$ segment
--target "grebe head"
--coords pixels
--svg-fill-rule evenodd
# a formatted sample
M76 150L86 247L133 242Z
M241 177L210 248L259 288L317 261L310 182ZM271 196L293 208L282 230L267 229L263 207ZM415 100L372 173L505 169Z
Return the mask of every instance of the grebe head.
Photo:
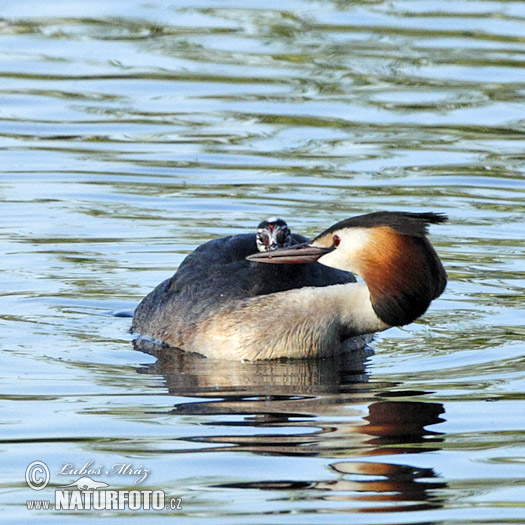
M292 245L292 238L290 230L284 220L275 217L271 217L261 222L257 228L256 241L259 252L266 252L280 248L287 247Z
M431 301L442 293L446 285L447 276L440 260L426 236L429 224L446 222L447 217L441 214L429 213L376 212L343 220L330 227L310 242L268 252L251 255L247 258L253 261L284 264L308 263L317 261L324 265L356 273L362 277L369 289L371 302L378 317L391 326L408 324L424 313Z

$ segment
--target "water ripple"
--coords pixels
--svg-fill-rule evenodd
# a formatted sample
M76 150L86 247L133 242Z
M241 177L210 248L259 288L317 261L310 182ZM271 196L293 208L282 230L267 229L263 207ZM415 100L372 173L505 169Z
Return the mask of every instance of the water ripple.
M132 461L152 470L145 486L182 496L184 516L195 523L488 523L517 523L523 503L523 372L525 351L523 314L525 90L525 9L522 2L428 0L348 3L335 0L288 0L272 6L265 2L188 0L177 2L13 2L3 5L0 26L0 149L1 248L2 424L4 519L27 520L26 500L39 497L24 484L24 469L35 459L47 461L53 472L52 487L62 484L56 473L65 461L80 466L91 459L103 465ZM282 215L294 230L311 237L340 218L379 209L446 212L451 222L432 231L432 238L451 278L446 292L419 322L377 336L368 352L352 362L211 363L198 357L131 347L128 318L109 315L115 311L130 311L153 286L172 274L188 252L211 238L250 231L266 216ZM54 513L38 519L70 521L95 513ZM129 480L111 478L112 487L129 487ZM173 511L158 512L156 520L173 519Z

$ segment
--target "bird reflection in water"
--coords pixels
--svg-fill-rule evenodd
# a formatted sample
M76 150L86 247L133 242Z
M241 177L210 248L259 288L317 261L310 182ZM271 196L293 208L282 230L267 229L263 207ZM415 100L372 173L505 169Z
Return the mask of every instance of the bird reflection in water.
M248 452L259 455L292 456L327 458L327 467L339 475L334 480L325 469L325 479L293 479L293 473L287 472L281 479L259 481L255 472L253 481L213 485L221 488L297 491L297 498L348 501L348 512L356 512L356 502L366 502L366 512L403 511L438 507L443 503L435 492L447 486L433 470L412 465L414 454L439 450L442 439L440 433L425 427L442 423L443 404L419 400L428 392L401 390L400 385L370 382L364 364L369 351L366 347L348 358L317 360L281 360L240 363L214 361L194 354L174 351L166 352L157 346L141 342L138 349L156 356L157 362L142 369L142 373L163 375L170 394L195 398L175 405L171 413L175 415L221 415L208 424L226 429L214 435L196 435L183 439L203 444L199 452ZM234 427L257 428L253 434L240 435ZM374 458L387 455L390 461L382 462ZM173 453L185 452L178 447ZM371 508L372 501L377 503L377 508Z

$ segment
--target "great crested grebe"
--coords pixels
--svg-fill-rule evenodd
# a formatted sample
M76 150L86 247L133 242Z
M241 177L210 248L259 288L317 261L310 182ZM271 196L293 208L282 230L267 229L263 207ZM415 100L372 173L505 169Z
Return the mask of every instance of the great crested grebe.
M447 276L438 256L426 237L428 225L447 221L446 215L430 213L378 212L351 218L338 222L311 241L272 250L258 252L249 236L239 236L220 239L204 244L187 257L174 277L158 286L136 309L132 330L177 347L213 358L247 360L293 357L329 356L343 352L349 338L408 324L423 314L432 300L439 296L446 286ZM280 267L277 273L259 274L266 265L253 265L261 262L293 265ZM346 272L332 274L316 262ZM348 272L354 272L362 277L364 282L357 283ZM243 287L246 282L250 283L250 289ZM247 265L244 258L253 263Z
M132 332L170 346L203 354L193 343L203 325L225 308L234 309L252 298L269 295L310 286L322 287L355 282L355 278L351 273L330 268L317 263L279 266L258 264L247 260L248 256L306 242L306 238L290 231L285 221L277 218L269 218L258 225L257 234L244 234L215 239L200 246L192 253L186 257L175 274L157 286L137 307L133 317ZM260 327L269 334L275 324L279 322L279 312L274 312L258 320ZM244 359L233 352L227 359ZM213 353L205 353L211 357Z

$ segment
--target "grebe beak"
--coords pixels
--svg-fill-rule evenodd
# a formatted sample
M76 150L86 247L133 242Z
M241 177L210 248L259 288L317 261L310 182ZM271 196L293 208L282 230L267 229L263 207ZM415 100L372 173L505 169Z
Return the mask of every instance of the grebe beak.
M280 248L270 251L256 253L246 257L247 260L255 262L279 264L293 264L310 263L315 262L324 255L334 250L335 246L327 248L315 246L308 243L303 243L287 247Z

